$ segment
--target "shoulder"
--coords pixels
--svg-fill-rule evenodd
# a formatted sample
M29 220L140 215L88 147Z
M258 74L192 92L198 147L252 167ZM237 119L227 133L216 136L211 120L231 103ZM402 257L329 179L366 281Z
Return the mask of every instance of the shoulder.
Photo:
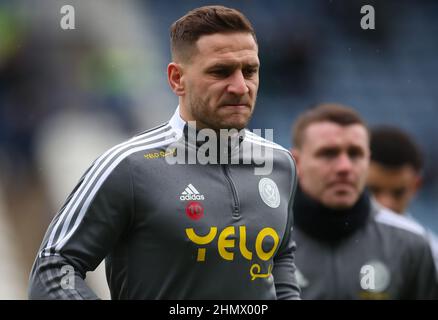
M245 130L245 137L244 141L251 145L252 153L253 158L261 158L265 162L270 162L275 166L276 170L288 170L294 173L296 172L296 168L295 161L290 151L278 144L270 140L264 138L248 130Z
M163 150L169 145L177 140L177 134L168 123L165 123L156 127L143 132L134 136L133 137L118 144L109 149L98 157L93 163L90 169L92 171L99 171L103 170L109 174L116 168L120 168L122 164L126 164L129 160L133 159L140 154L142 158L145 152L146 151Z
M419 252L425 250L426 248L431 249L429 241L427 238L427 233L425 228L418 223L381 206L374 202L373 206L377 209L374 218L375 222L382 231L391 242L396 243L397 246L405 248L410 248L415 251Z
M380 205L373 201L373 206L376 213L374 217L376 222L381 225L387 226L387 227L418 235L419 236L424 237L426 236L426 232L425 228L415 221L404 216L398 214Z
M262 137L246 129L245 132L245 141L254 144L270 148L283 152L290 155L290 152L286 149L280 145Z
M258 172L255 174L265 175L269 175L281 185L287 190L292 197L296 188L297 180L298 179L297 174L295 160L294 160L290 151L280 145L247 130L246 129L244 142L251 145L251 156L255 163L264 165L257 168Z
M126 158L136 153L145 151L147 150L162 149L178 140L178 134L167 122L158 126L140 133L129 139L115 146L108 151L113 154L118 153L124 158Z
M250 144L254 145L254 148L259 147L263 150L263 149L268 151L272 150L274 156L274 160L278 160L283 159L292 165L292 167L295 167L295 162L291 153L291 152L282 146L270 140L264 138L248 130L245 130L245 141Z
M406 217L400 215L375 203L372 205L375 207L376 213L374 217L376 222L381 225L386 226L389 228L393 228L400 231L418 235L419 236L424 237L426 236L426 232L425 228L415 221Z

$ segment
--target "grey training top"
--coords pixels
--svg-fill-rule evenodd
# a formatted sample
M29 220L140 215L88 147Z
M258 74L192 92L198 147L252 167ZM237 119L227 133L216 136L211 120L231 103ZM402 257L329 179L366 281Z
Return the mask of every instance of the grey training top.
M371 213L366 224L348 237L335 244L324 243L313 238L298 228L293 231L297 243L296 262L297 269L296 274L298 282L301 288L301 298L306 299L437 299L437 282L431 249L426 238L424 229L416 223L402 216L396 214L372 201Z
M178 108L169 123L148 131L112 148L96 160L84 175L50 225L31 272L29 294L31 299L90 299L97 298L84 282L86 272L95 269L102 260L106 258L106 271L112 299L298 299L299 293L295 278L294 256L295 244L291 237L292 217L292 202L296 186L295 165L289 151L246 130L233 151L250 164L168 164L169 157L176 157L176 152L166 148L171 145L199 149L200 145L184 142L186 123L181 119ZM268 175L255 175L254 170L263 155L255 155L242 149L263 146L273 152L273 171Z

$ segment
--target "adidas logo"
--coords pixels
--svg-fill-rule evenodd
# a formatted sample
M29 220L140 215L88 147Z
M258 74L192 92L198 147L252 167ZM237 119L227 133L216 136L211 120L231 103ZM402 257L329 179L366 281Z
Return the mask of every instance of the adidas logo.
M200 194L198 190L191 184L189 184L181 194L180 199L181 201L192 200L205 200L204 195Z

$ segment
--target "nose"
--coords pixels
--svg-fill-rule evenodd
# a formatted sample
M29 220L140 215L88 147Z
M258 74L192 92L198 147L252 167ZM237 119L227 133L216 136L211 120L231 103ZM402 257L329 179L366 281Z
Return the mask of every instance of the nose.
M341 153L338 158L336 164L336 168L338 172L348 172L351 170L352 166L352 162L350 158L347 154L343 153Z
M230 77L230 81L228 86L227 88L229 93L232 93L236 95L243 95L249 92L249 88L248 87L244 76L241 70L236 70Z

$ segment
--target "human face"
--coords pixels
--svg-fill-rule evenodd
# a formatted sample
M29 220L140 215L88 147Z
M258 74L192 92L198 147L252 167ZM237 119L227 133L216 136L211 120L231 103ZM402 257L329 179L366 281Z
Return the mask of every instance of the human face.
M293 151L297 164L300 185L307 194L327 207L335 209L343 209L352 207L358 199L364 188L369 164L369 140L367 131L364 126L357 124L341 126L332 122L325 121L310 124L304 131L302 147Z
M196 49L189 61L179 64L181 74L180 83L183 89L180 93L180 108L182 118L187 121L196 121L197 128L210 128L215 130L224 129L243 129L249 121L254 109L259 82L259 70L258 47L252 35L248 33L216 33L216 34L201 36L196 43Z
M373 195L379 203L397 213L402 214L406 211L420 184L420 178L416 171L410 165L405 165L398 168L388 168L373 161L371 161L367 183Z

